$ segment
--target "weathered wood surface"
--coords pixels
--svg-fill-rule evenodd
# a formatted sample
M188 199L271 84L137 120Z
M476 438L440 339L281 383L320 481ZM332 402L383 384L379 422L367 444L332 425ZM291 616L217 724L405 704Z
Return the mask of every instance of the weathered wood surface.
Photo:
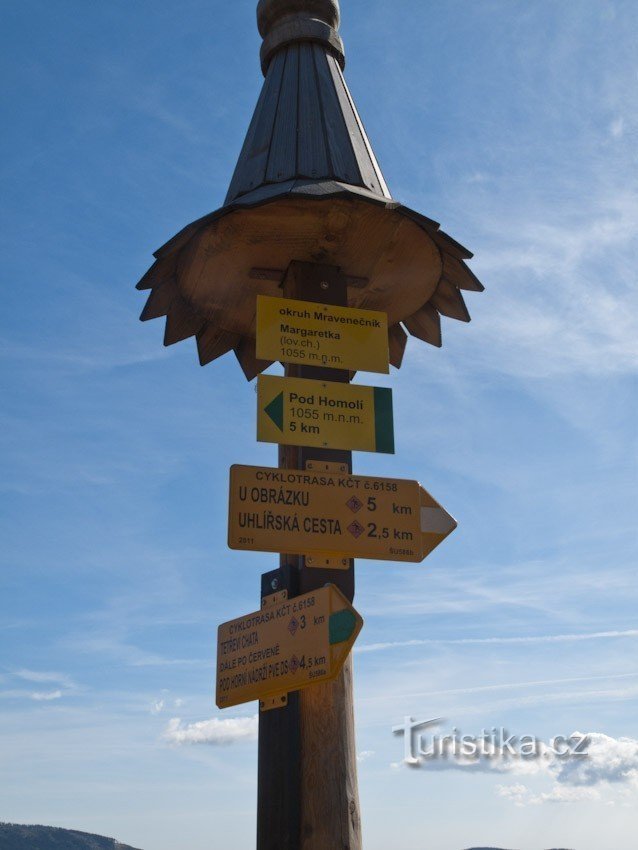
M408 339L407 335L399 323L388 328L390 364L397 369L401 367Z
M234 348L247 378L267 367L248 353L254 348L255 326L255 301L257 294L280 295L280 280L291 256L303 262L322 262L342 267L347 274L348 306L386 311L391 327L402 322L411 335L438 347L442 344L440 315L466 322L471 320L460 290L481 291L482 285L460 257L462 248L452 248L457 256L442 250L441 239L447 236L431 229L437 223L419 224L420 216L407 216L404 209L390 209L367 201L332 197L329 203L288 195L268 205L237 209L220 218L216 217L199 229L175 255L161 256L139 285L152 288L141 318L146 320L167 315L166 345L196 334L223 334L236 339L231 347L210 346L216 357ZM395 345L402 340L396 336L392 365L399 366L403 357ZM200 363L209 363L214 357L200 354Z
M342 850L362 850L361 820L357 781L353 697L353 660L350 654L338 679L331 683L320 684L303 690L299 693L300 713L300 741L303 758L301 774L301 792L302 804L300 849L305 850L326 850L333 847Z
M239 345L242 339L240 335L226 332L215 323L208 323L197 335L197 345L200 363L203 366L234 349Z
M427 304L418 311L403 322L410 333L410 334L434 346L440 347L442 343L441 324L440 317L437 311L433 306Z
M384 200L391 200L390 194L336 58L323 45L308 42L290 45L276 53L272 59L224 204L229 205L261 186L284 183L304 177L316 181L332 181L364 189Z
M460 291L455 285L443 277L440 281L434 294L430 300L433 307L442 315L465 322L470 322L470 316Z
M217 314L225 330L254 337L255 299L256 293L275 294L279 290L275 282L261 281L257 287L250 277L252 268L287 268L291 258L305 262L320 262L339 266L351 276L368 280L368 285L349 287L348 305L388 312L389 323L393 324L418 310L434 293L442 274L442 261L440 253L430 236L411 220L373 204L340 199L329 202L288 197L271 204L234 212L198 233L181 251L179 287L182 296L205 316Z
M257 850L299 850L299 840L301 829L301 754L299 692L289 693L286 707L259 714L257 828ZM283 556L280 568L262 576L261 598L285 589L291 598L298 595L298 571L296 562L290 565Z

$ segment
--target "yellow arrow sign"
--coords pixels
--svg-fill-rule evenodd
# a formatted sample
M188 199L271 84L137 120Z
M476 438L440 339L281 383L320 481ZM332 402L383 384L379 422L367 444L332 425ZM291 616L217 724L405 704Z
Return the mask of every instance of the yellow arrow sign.
M258 398L257 437L259 441L291 445L390 453L394 453L392 390L384 388L266 375L260 375L257 384Z
M257 315L256 356L261 359L357 371L389 373L389 355L387 315L381 312L333 306L292 299L257 296Z
M284 598L266 605L261 610L223 624L218 629L216 704L220 709L301 689L309 685L334 679L340 671L363 625L363 619L334 585L327 585L320 589L292 599Z
M417 481L350 475L338 472L302 471L235 465L230 469L229 546L234 549L275 552L305 555L322 554L396 561L420 562L456 528L457 523Z

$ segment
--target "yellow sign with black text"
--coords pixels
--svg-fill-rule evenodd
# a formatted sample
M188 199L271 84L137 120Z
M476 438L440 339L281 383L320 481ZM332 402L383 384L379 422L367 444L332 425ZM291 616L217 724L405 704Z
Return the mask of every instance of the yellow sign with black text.
M274 552L287 552L291 554L354 557L419 563L456 528L457 523L417 481L351 475L343 472L305 471L234 465L230 469L229 546L233 549Z
M334 306L305 301L259 295L257 299L257 312L256 355L258 359L275 360L287 363L347 370L389 373L389 352L387 315L381 312Z
M385 388L267 375L259 375L257 384L258 402L257 437L259 441L290 445L365 451L394 454L394 442L392 390Z
M256 700L262 700L333 679L338 675L363 625L360 615L334 585L326 585L320 589L288 600L284 592L266 600L261 610L223 624L218 628L216 704L220 709Z

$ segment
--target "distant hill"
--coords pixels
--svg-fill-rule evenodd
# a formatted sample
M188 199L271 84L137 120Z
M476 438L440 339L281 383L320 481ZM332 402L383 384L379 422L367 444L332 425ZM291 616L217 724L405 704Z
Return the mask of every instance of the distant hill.
M0 850L135 850L135 848L119 843L114 839L77 831L37 825L31 826L14 824L0 823Z

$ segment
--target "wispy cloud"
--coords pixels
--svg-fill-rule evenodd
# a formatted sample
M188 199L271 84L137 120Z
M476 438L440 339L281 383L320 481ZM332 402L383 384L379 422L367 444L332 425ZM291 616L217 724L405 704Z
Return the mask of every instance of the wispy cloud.
M58 690L47 692L33 692L29 697L35 701L52 701L57 700L62 698L62 691L58 689Z
M555 785L551 791L535 794L525 785L517 784L508 786L500 785L495 786L497 795L511 801L519 807L530 805L541 805L545 803L562 803L597 802L602 798L599 790L592 788L583 788Z
M579 203L567 202L567 207L529 211L526 205L507 211L507 218L492 214L484 216L494 230L485 236L485 243L477 269L487 283L490 303L475 305L476 324L462 345L472 351L467 364L525 378L556 378L566 375L606 376L633 373L638 365L638 294L632 284L632 258L636 252L638 227L638 199L634 193L621 188L600 194Z
M564 693L564 687L569 684L597 681L612 681L630 679L638 679L638 672L610 675L575 677L563 677L556 679L547 679L498 683L494 684L428 691L410 694L411 697L426 697L464 695L469 695L512 690L521 690L540 687L545 687L549 685L561 685ZM382 695L379 699L386 699ZM368 697L372 701L375 697Z
M524 645L547 644L567 642L590 641L623 638L638 638L638 630L633 630L596 632L591 633L530 636L510 636L482 638L442 639L413 639L404 641L384 642L355 646L354 652L359 653L377 652L391 649L433 645Z
M0 699L24 699L43 703L56 701L79 690L78 686L71 676L67 674L53 671L37 671L24 668L16 670L7 671L8 675L2 677L0 681L26 682L30 684L58 686L47 690L29 690L25 688L17 687L10 688L0 691Z
M0 698L5 699L25 699L37 702L47 702L59 700L64 696L63 692L59 689L51 691L30 691L23 689L7 689L0 692Z
M23 680L36 683L49 683L62 685L66 688L71 689L76 687L74 680L68 675L64 673L43 671L36 671L28 669L20 669L13 672L15 676Z

